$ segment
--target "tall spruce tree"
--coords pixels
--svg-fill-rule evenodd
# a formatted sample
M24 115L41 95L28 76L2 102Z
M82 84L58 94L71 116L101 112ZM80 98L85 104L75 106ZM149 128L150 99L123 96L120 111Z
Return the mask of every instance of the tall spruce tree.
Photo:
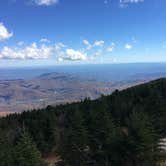
M20 166L42 166L44 164L42 160L41 155L36 146L32 141L32 140L29 135L24 129L21 134L17 144L15 148L15 165Z
M78 110L73 110L67 113L67 120L65 123L65 128L63 137L61 140L60 154L66 165L73 166L81 166L86 165L86 163L88 159L88 157L86 153L86 149L87 133L85 128L83 124L84 123L82 113Z
M105 98L101 98L101 100L96 102L93 109L90 113L90 117L88 127L89 125L89 131L88 135L89 139L89 145L91 154L94 161L96 161L96 164L99 165L103 165L108 166L110 163L110 147L109 149L110 142L112 135L114 132L115 127L111 118L110 112L107 109L107 104L104 99Z
M151 120L146 114L140 112L136 112L134 111L129 117L129 118L127 121L128 134L128 138L130 141L130 146L128 147L132 148L128 150L130 150L130 159L128 160L131 160L133 165L137 165L150 166L156 165L156 158L159 154L158 144L159 140L158 136L155 131Z

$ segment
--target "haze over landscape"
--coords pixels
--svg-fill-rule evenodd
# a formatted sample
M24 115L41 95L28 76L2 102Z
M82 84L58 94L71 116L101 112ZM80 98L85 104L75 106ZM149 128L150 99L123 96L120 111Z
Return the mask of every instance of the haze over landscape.
M107 95L111 93L116 89L123 89L152 80L166 76L166 63L140 63L136 64L112 64L80 65L68 66L70 65L62 66L54 66L50 67L48 66L44 67L8 68L9 69L4 68L0 70L0 111L3 116L5 111L7 113L21 112L28 109L41 108L51 104L52 105L56 105L68 102L80 101L86 98L96 99L102 95Z
M165 123L166 117L166 23L166 1L162 0L1 0L0 5L0 166L126 166L166 166L166 127Z

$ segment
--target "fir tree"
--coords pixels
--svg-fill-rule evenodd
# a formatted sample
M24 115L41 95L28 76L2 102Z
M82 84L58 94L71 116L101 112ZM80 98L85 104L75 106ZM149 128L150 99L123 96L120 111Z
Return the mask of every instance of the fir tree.
M25 130L23 130L17 144L15 148L15 165L20 166L39 166L43 165L42 158L41 160L41 155L36 146L32 141L32 140L29 135Z
M2 133L0 129L0 166L12 166L14 165L13 160L13 145L10 143L9 142L7 138L6 137L5 133Z
M60 154L66 164L66 165L75 166L80 166L85 165L88 159L88 157L86 153L87 148L86 150L87 133L85 128L83 124L83 118L81 112L77 110L75 111L68 112L68 118L65 125L66 125L66 128L65 128L63 137L61 141Z

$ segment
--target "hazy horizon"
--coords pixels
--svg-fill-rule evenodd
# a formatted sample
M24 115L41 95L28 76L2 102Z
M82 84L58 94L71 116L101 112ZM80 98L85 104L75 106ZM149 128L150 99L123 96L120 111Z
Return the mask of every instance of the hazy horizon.
M0 68L0 73L1 77L0 80L24 79L32 79L40 76L41 75L48 73L61 73L67 75L67 74L72 75L76 77L78 77L78 79L83 78L86 80L88 79L92 79L100 81L126 81L130 81L138 79L142 76L144 78L151 76L155 78L165 77L166 75L166 63L124 63L120 64L96 64L68 65L47 66L43 66L19 67L12 67Z

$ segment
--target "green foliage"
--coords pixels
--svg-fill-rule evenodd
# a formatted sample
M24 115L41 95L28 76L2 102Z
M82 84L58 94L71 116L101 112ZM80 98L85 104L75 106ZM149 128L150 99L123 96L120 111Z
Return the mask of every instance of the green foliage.
M8 140L5 134L5 133L0 130L0 166L9 166L13 165L14 161L13 163L13 156L12 158L13 154L13 150L12 146Z
M88 158L86 151L87 145L87 132L85 127L83 123L84 123L84 120L82 114L77 110L73 110L75 111L68 112L65 124L65 129L62 137L61 138L60 144L61 146L59 148L60 155L66 164L68 164L74 166L84 165L84 164Z
M98 101L94 103L93 110L90 112L89 117L89 123L87 124L88 128L89 143L88 145L90 149L91 155L92 153L92 159L96 162L94 163L98 163L98 165L107 165L105 164L109 163L110 151L109 147L112 136L114 133L115 127L111 118L111 116L107 109L106 103L101 99L101 101Z
M3 166L34 166L43 165L41 154L46 157L49 153L61 156L62 161L57 164L64 166L127 166L155 166L160 159L159 157L165 158L165 154L160 152L158 146L159 140L166 137L166 83L166 79L159 79L159 80L120 91L116 90L111 96L103 96L96 100L85 99L84 101L70 104L55 106L57 107L49 106L44 109L25 112L21 114L16 114L0 119L0 165ZM20 138L20 131L23 125L28 133L23 131Z
M38 150L28 134L25 130L23 130L17 144L14 149L15 151L15 165L20 166L40 166L44 163L42 161L40 152Z

